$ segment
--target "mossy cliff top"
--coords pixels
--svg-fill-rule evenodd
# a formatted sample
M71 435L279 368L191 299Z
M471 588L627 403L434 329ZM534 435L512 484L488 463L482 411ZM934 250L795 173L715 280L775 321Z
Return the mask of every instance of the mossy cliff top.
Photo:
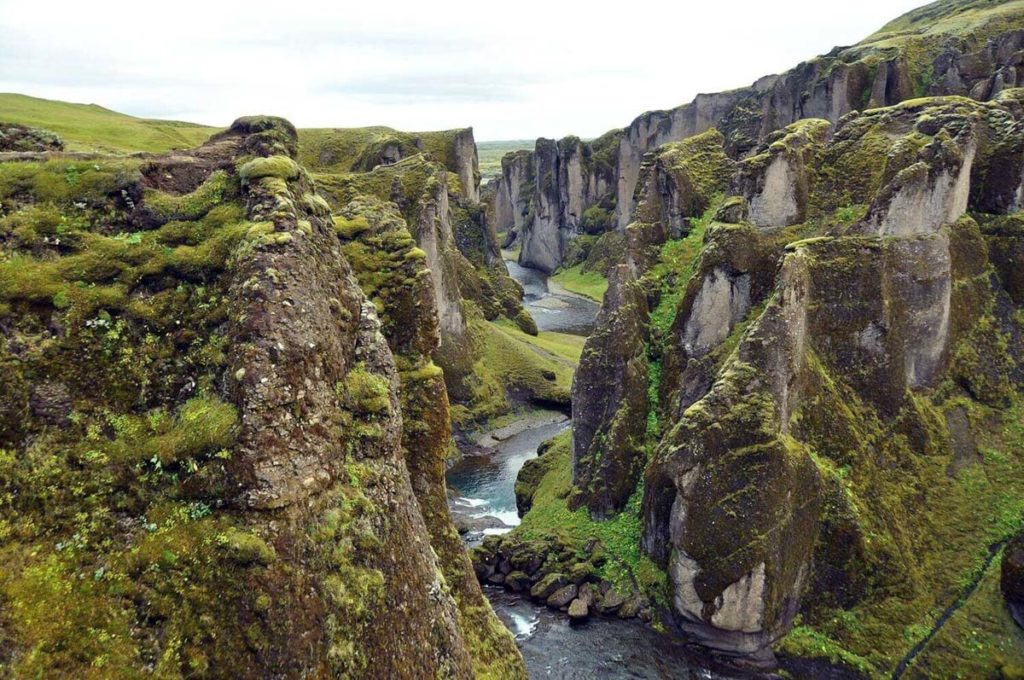
M356 284L326 203L295 156L296 132L285 120L246 118L195 151L145 159L37 160L0 164L0 516L0 664L14 677L131 677L153 672L171 677L409 676L425 672L444 677L483 676L472 657L521 676L518 655L478 595L446 581L461 553L432 547L432 514L445 509L417 499L403 453L401 379L375 310Z
M461 179L466 198L476 199L480 178L479 163L472 128L430 132L403 132L384 127L304 129L299 133L299 160L307 167L316 172L368 172L380 165L390 165L402 159L422 153L426 153Z

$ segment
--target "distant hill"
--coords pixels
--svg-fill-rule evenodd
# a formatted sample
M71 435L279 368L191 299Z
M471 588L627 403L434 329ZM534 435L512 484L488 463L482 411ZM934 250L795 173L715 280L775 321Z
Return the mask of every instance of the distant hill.
M116 112L94 104L78 104L37 98L19 94L0 93L0 121L47 129L60 135L69 151L133 152L138 151L160 152L197 146L220 129L186 122L144 119Z

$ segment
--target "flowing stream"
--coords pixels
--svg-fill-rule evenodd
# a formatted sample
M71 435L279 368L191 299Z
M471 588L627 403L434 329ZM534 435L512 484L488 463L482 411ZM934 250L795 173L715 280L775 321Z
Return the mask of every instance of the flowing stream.
M566 616L498 587L485 586L484 590L500 619L514 634L522 652L531 678L555 678L568 680L617 679L705 679L722 677L705 668L685 646L637 621L595 616L583 625L570 625ZM503 533L519 523L513 490L516 477L525 461L536 456L539 444L570 427L572 423L562 414L538 411L494 434L488 454L465 456L449 470L447 477L453 512L481 519L496 518L495 522L482 522L481 529L466 535L470 545L489 533ZM511 275L525 288L524 303L542 331L555 331L585 335L592 331L598 305L592 301L552 287L544 274L505 260Z

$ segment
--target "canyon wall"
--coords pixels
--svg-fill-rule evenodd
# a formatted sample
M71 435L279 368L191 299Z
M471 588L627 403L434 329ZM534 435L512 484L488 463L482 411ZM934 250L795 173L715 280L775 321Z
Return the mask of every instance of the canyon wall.
M622 130L613 131L590 143L569 137L554 144L540 139L533 154L518 152L492 187L497 231L508 231L521 240L520 264L550 271L561 263L566 241L585 231L622 230L635 219L638 181L644 156L664 143L681 140L716 127L725 137L725 150L734 160L747 156L774 131L801 119L816 118L835 123L851 112L883 107L920 96L961 95L984 101L1022 82L1024 37L1019 14L1013 7L996 7L972 2L947 7L940 2L911 12L855 46L836 49L780 75L767 76L744 88L715 94L701 94L688 104L669 110L644 113ZM586 211L591 210L591 219L583 224Z

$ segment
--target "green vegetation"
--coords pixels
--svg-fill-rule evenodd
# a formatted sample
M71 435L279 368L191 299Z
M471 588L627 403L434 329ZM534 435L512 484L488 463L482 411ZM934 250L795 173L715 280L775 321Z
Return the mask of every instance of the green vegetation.
M724 198L719 194L704 212L701 218L690 221L690 230L685 238L667 241L661 248L658 259L650 269L642 278L642 285L658 292L657 305L651 310L650 319L652 331L657 337L665 337L674 322L678 307L696 270L703 245L705 234Z
M299 162L305 167L315 172L328 173L369 172L379 165L388 165L398 160L426 152L436 161L450 170L456 171L454 145L457 130L422 132L405 132L382 126L359 128L312 128L299 130Z
M469 322L470 335L476 360L472 369L475 378L472 397L465 406L453 406L453 421L464 427L489 420L510 410L509 395L540 406L565 409L569 406L573 372L576 364L570 357L575 351L573 341L560 338L543 338L530 336L507 324L498 325L471 314Z
M495 323L502 331L520 341L533 345L546 352L569 361L574 364L578 363L583 350L585 338L581 336L571 334L547 331L541 331L535 336L524 332L510 321L500 320Z
M532 497L532 507L511 535L512 540L525 542L555 538L572 549L582 552L585 545L594 539L600 540L601 547L594 553L596 562L601 562L600 575L628 592L634 578L646 594L658 601L665 601L667 585L666 575L640 549L640 536L641 528L640 503L643 496L643 484L639 485L624 510L612 519L605 521L592 520L585 506L572 512L568 508L568 499L572 491L571 432L566 432L554 438L540 459L545 469Z
M501 175L501 160L506 154L521 150L533 150L536 140L524 140L492 141L477 143L481 181L485 182Z
M996 670L1002 678L1024 678L1024 633L1012 619L1005 605L999 587L1000 557L994 559L982 576L978 587L928 643L908 670L908 677L944 676L966 680L984 677Z
M0 94L0 120L46 129L57 133L65 142L67 151L87 151L125 153L142 151L161 152L198 146L221 129L183 122L141 119L112 111L93 104L86 105L41 99L18 94Z
M607 278L596 271L581 271L586 264L578 264L571 267L561 269L550 279L567 291L601 302L608 287Z

